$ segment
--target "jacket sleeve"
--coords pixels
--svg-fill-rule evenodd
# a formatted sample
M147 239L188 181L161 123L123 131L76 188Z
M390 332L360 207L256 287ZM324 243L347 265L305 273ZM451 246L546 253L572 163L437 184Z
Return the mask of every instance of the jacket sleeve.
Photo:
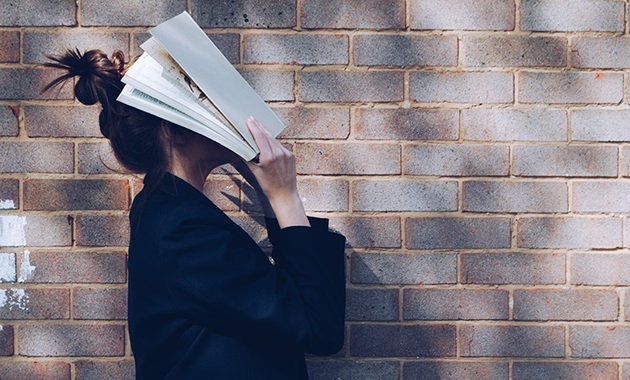
M170 297L177 310L185 314L191 321L208 326L216 332L262 343L282 341L300 347L306 352L323 355L337 352L343 344L343 325L345 308L344 253L344 238L323 228L295 226L277 230L273 238L274 252L280 252L280 263L276 266L271 265L265 255L252 240L237 229L231 229L202 216L184 216L170 221L161 233L160 256L165 266L170 269L169 284Z

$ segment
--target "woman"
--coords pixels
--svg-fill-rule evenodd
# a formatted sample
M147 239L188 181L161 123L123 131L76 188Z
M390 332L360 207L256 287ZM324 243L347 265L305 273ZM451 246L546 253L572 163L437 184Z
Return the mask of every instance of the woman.
M243 163L230 151L204 137L115 101L123 86L120 79L124 73L124 55L117 50L110 60L102 51L92 50L82 54L77 50L52 59L47 65L67 72L49 84L45 91L78 75L74 91L78 100L86 106L100 102L102 109L99 120L100 130L110 142L118 161L131 172L145 174L143 190L135 197L130 212L131 230L129 252L129 330L138 379L308 379L303 352L325 355L334 353L342 347L345 296L344 283L344 237L328 231L327 220L307 217L297 192L294 156L251 117L247 124L260 150L258 163ZM256 190L264 211L268 233L273 246L272 258L267 257L250 237L201 193L204 182L213 168L234 161L234 166Z

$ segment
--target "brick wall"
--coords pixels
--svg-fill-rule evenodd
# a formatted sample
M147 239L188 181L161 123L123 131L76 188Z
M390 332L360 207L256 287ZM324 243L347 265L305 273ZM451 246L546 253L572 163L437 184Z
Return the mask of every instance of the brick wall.
M630 115L628 88L630 61L630 22L627 0L228 0L117 1L115 7L96 0L0 0L0 347L0 379L133 379L133 362L126 325L126 280L127 210L142 181L108 170L116 165L97 127L98 108L80 106L69 89L41 95L38 90L56 74L38 66L47 54L59 53L66 47L117 49L137 55L150 27L186 9L288 125L282 140L297 154L300 192L310 212L331 218L334 227L348 236L348 305L345 349L332 358L309 358L311 379L575 379L628 380L630 376ZM227 167L213 173L204 192L267 247L259 215L251 190Z

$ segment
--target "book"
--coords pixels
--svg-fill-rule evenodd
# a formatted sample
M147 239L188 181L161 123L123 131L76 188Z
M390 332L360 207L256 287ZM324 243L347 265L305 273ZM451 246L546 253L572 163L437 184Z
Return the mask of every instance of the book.
M259 152L254 140L246 125L248 117L253 116L270 131L274 138L285 128L284 124L218 49L186 11L150 29L151 38L140 46L145 51L121 78L125 85L117 100L123 103L196 132L228 148L247 161L252 160Z

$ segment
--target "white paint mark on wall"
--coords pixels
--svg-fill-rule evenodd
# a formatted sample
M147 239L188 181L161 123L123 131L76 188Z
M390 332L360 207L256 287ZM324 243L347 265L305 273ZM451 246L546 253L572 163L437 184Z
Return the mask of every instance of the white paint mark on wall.
M9 215L2 215L0 218L0 246L22 246L26 245L26 238L25 227L27 222L25 216Z
M16 268L15 253L0 253L0 283L5 282L16 282Z
M2 309L9 311L13 310L13 308L18 308L24 311L28 310L29 298L24 289L12 288L14 289L0 289L0 319L2 316Z
M0 325L0 331L3 331L3 327L4 326Z
M20 274L17 282L25 282L33 277L36 266L31 265L30 260L30 253L28 250L24 250L20 267Z
M0 200L0 209L16 209L15 204L13 200L9 199L10 200Z

